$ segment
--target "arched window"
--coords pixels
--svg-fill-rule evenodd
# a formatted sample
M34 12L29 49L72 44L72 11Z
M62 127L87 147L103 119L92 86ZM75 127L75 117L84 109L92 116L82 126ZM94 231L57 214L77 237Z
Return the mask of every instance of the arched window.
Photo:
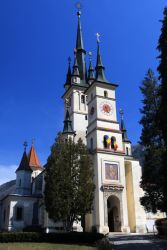
M103 139L104 148L109 148L110 147L111 141L108 135L104 135L104 141Z
M113 135L111 138L111 148L114 149L115 149L116 139Z
M85 103L85 96L83 95L81 95L81 103Z
M108 92L106 91L104 91L104 97L107 98L108 96Z

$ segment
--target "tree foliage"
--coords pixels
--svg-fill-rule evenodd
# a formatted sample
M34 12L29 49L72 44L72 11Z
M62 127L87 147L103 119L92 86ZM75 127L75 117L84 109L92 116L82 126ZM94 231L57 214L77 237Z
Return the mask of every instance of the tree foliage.
M160 172L161 166L162 160L161 162L162 156L162 138L161 133L157 125L157 113L160 99L158 94L159 92L159 86L152 70L149 69L141 85L140 89L143 95L143 107L141 110L142 117L140 123L142 126L142 131L140 139L140 143L144 148L143 170L142 177L141 186L145 192L144 197L141 198L141 203L147 211L157 212L157 209L161 209L162 203L162 194L160 186L160 179L156 177L158 177Z
M80 138L77 143L74 143L72 139L64 140L63 136L59 134L56 139L51 149L51 153L49 157L46 165L45 188L45 199L46 209L49 215L49 217L55 221L63 221L65 230L72 230L73 222L80 220L81 217L87 213L91 212L94 194L95 187L93 183L93 177L94 175L92 162L86 147Z
M160 93L159 91L160 99L160 106L158 112L159 128L162 132L162 136L165 150L164 151L162 160L161 177L161 185L163 193L163 208L166 213L167 211L167 8L165 8L164 11L164 17L162 21L161 35L160 36L159 40L158 49L160 53L159 56L159 64L158 68L160 83Z

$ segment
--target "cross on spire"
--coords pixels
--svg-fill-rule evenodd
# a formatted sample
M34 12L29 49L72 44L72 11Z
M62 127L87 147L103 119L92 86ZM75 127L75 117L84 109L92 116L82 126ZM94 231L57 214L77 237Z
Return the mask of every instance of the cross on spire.
M100 35L97 31L96 36L97 42L99 45L100 41Z
M24 150L25 152L28 145L27 141L26 140L23 144L24 148Z
M34 146L35 142L35 138L32 138L32 146Z
M119 111L122 121L123 119L124 112L122 108L121 107Z

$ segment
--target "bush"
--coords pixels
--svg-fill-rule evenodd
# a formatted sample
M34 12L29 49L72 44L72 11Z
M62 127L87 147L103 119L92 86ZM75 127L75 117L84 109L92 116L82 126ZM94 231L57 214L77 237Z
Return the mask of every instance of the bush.
M9 233L11 232L7 233L9 232L2 232L4 233L0 233L0 242L4 243L7 242L40 242L42 238L41 239L41 234L39 233L31 232L27 233L23 232L15 232Z
M95 233L89 233L83 232L85 233L79 232L71 232L69 233L54 233L44 234L44 238L45 242L62 243L71 243L78 244L76 243L83 244L93 244L98 241L98 240L103 238L104 236L103 234Z
M155 225L157 229L159 235L167 235L167 218L162 218L164 219L159 219L155 221Z
M81 244L87 244L91 245L96 243L96 242L104 237L104 235L103 234L95 233L84 233L80 232L60 233L50 233L30 232L3 232L1 233L0 234L0 241L1 243L6 242L42 242L61 243Z
M28 226L23 229L23 232L43 232L43 228L42 227L37 225L38 226Z
M106 238L101 239L100 241L98 241L97 245L97 249L100 250L113 250L113 245L111 244L110 243L108 239Z

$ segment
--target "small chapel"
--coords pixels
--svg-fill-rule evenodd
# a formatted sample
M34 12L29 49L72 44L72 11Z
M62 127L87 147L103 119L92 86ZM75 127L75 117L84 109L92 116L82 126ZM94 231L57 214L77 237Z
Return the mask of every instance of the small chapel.
M89 52L89 66L86 65L86 51L84 47L82 30L81 25L81 10L77 11L77 32L73 66L69 57L67 76L64 86L64 93L62 97L64 101L64 126L62 130L65 139L70 137L76 142L80 137L88 148L93 159L95 189L93 210L91 214L87 214L85 220L85 227L88 232L94 230L98 232L106 234L109 232L128 232L144 233L146 230L146 213L140 203L140 198L143 194L143 190L140 188L141 172L141 167L138 160L134 159L132 156L131 142L128 136L123 115L123 110L120 110L120 123L117 118L116 93L118 85L107 79L100 49L99 33L97 36L97 51L96 66L94 67L92 61L92 54ZM61 221L55 223L49 219L46 211L44 202L45 176L45 166L41 166L34 145L32 145L28 154L26 143L22 158L16 172L16 180L4 184L0 186L0 230L19 231L31 226L38 226L48 232L64 230ZM82 231L82 225L78 222L73 224L73 229L77 231Z

